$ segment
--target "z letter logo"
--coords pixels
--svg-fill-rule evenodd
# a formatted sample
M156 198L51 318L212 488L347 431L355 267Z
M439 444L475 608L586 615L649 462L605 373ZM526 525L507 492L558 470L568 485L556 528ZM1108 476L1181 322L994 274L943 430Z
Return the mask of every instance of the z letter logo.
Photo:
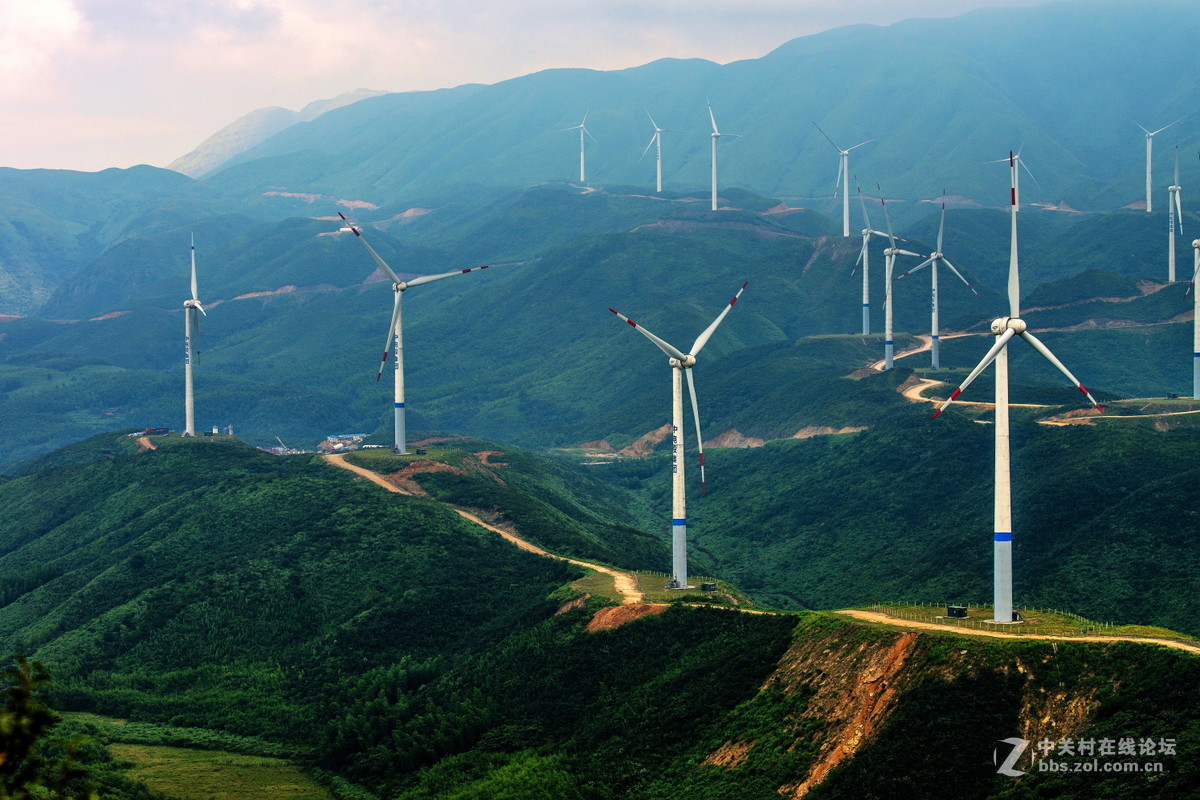
M1027 774L1023 771L1013 769L1013 767L1029 746L1030 740L1012 737L999 741L1006 744L1012 745L1012 750L1002 764L1000 764L997 773L1008 776L1017 777ZM994 764L999 762L998 747L994 752L993 760Z

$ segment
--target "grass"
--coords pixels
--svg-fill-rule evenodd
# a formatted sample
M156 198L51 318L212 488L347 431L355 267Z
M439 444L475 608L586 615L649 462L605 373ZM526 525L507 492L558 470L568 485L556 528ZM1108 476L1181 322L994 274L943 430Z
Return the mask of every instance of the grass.
M967 606L968 619L953 619L945 617L946 604L919 604L884 603L861 607L861 610L876 611L902 619L943 625L972 630L987 630L1013 634L1035 636L1083 636L1100 635L1131 636L1189 641L1195 641L1194 637L1163 628L1133 625L1118 626L1090 620L1069 612L1056 610L1018 609L1025 621L1018 624L1000 624L989 622L993 617L992 606L972 605Z
M589 571L588 575L576 581L570 585L571 589L597 597L612 601L620 604L623 600L620 594L616 591L614 577L603 573Z
M648 572L635 572L635 576L647 602L662 603L679 602L692 603L711 603L733 607L758 608L749 598L728 582L715 578L696 575L689 575L689 582L694 588L684 590L666 589L670 576L664 573ZM703 583L717 583L717 592L702 592L698 587Z
M442 462L459 467L468 455L466 451L449 448L427 448L424 455L416 455L415 450L403 455L394 454L390 449L383 448L373 449L357 450L347 454L346 460L358 466L384 474L401 470L416 461L435 461Z
M215 751L153 745L127 744L112 744L108 747L116 758L134 764L127 774L152 790L183 800L332 800L333 795L289 762L279 759Z

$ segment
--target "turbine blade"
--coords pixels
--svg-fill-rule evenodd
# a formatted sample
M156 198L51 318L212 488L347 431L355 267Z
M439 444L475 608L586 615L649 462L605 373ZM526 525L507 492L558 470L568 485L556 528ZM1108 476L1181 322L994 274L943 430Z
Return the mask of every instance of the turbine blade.
M658 135L657 131L652 136L648 144L643 152L639 157L638 161L639 163L643 157L648 153L649 149L653 146Z
M1175 161L1174 180L1174 184L1179 186L1179 151L1177 146L1175 149Z
M837 146L830 137L819 126L814 120L813 124L825 139L841 154L841 148Z
M966 280L964 276L960 272L953 264L943 257L939 260L948 267L976 296L980 295L970 282Z
M692 369L685 370L694 418L697 444L699 453L700 473L702 488L702 493L706 493L706 484L704 455L699 410Z
M838 191L842 184L843 172L843 161L839 156L839 163L837 176L835 180L835 191L833 195L836 199L838 195Z
M1011 196L1011 226L1010 261L1007 288L1011 317L1019 317L1019 264L1017 240L1017 227L1016 216L1019 201L1017 185L1018 176L1017 169L1017 159L1010 150Z
M395 294L393 315L392 315L384 351L377 375L377 382L380 380L384 367L387 363L402 308L402 292L396 290Z
M900 275L896 280L899 280L920 270L927 266L929 266L933 263L934 259L931 257L919 265Z
M860 147L875 141L875 139L868 139L848 149L844 152L848 153Z
M198 289L194 238L194 233L191 238L191 285L190 283L192 300L198 302Z
M646 113L652 124L652 125L657 133L660 129L661 130L650 113L649 113L647 109Z
M685 360L686 356L677 349L621 313L610 307L608 310L629 324L653 342L661 350L671 358L675 358L681 361Z
M1087 389L1051 351L1036 337L1028 330L1019 335L1070 380L1087 398L1092 405L1103 411L1103 409Z
M1182 235L1183 231L1182 224L1183 218L1181 206L1181 190L1177 190L1175 193L1175 197L1176 217L1178 225L1179 234Z
M197 301L195 305L195 308L199 309L200 313L206 316L206 313L203 308L201 304Z
M984 369L994 361L999 352L1015 334L1014 329L1008 328L1000 336L977 366L951 395L948 399L943 402L933 414L933 418L939 416L978 376Z
M355 235L365 246L381 270L395 283L401 283L402 281L390 267L366 240L362 235L357 226L350 224L345 215L339 212L339 215Z
M407 287L413 287L459 275L490 268L493 265L483 265L478 267L459 269L444 273L433 275L422 275L407 282Z
M857 181L857 177L855 176L856 189L862 210L864 219L864 228L870 230L871 226L866 204L862 194L861 189Z
M721 135L718 129L713 112L712 107L710 102L708 105L708 110L710 118L712 125L713 133L719 136Z
M944 225L945 217L945 204L944 201L941 205L941 215L936 249L939 253L943 251ZM945 190L943 190L943 197L945 194Z
M744 290L749 285L746 281L717 317L700 335L693 344L690 353L694 356L698 355L709 339L726 316L739 299Z
M598 142L587 128L582 126L581 131L587 135L588 139L589 137L596 145Z
M192 314L192 328L193 350L193 362L198 363L198 357L200 353L200 317L195 312L195 308L189 308L188 313Z
M1147 131L1148 135L1153 136L1173 126L1184 119L1191 114L1185 114L1184 116L1157 130L1153 132Z
M889 214L886 207L886 202L882 195L883 195L881 187L877 183L877 188L880 193L880 201L884 213L887 230L887 234L891 247L895 248L896 237L894 236Z

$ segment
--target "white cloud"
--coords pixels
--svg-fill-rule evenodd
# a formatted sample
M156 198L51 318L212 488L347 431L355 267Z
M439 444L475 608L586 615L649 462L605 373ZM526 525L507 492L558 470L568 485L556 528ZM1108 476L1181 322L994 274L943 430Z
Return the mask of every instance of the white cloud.
M64 49L74 44L81 38L84 28L83 18L70 0L41 0L37 2L22 2L18 0L0 0L0 101L8 102L35 96L49 91L56 82L53 67L54 58Z

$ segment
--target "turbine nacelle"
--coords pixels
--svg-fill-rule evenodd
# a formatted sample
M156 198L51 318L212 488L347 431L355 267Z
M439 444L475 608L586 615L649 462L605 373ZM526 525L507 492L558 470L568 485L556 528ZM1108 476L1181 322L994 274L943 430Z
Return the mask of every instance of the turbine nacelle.
M1019 318L1013 317L1002 317L993 320L990 327L992 334L998 336L1003 334L1008 330L1012 330L1014 334L1019 335L1025 333L1027 329L1027 325L1025 321Z
M943 259L944 255L941 251L936 251L931 253L929 257L930 259L937 260Z
M673 357L669 359L669 363L673 368L682 369L688 369L693 367L697 362L696 357L690 354L686 354L683 359Z

